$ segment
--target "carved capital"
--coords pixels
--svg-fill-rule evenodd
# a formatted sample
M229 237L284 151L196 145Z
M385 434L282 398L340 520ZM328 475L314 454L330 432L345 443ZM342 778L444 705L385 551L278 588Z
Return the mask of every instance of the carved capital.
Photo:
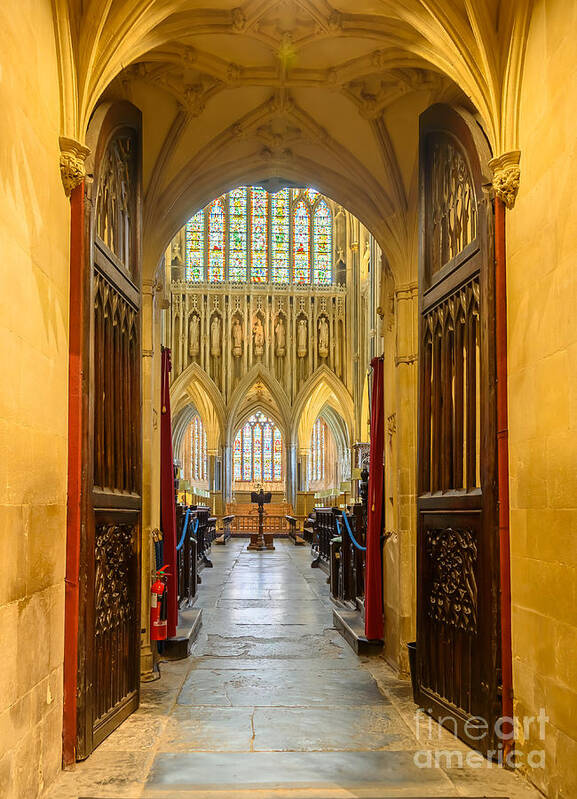
M510 151L492 159L489 163L489 165L493 172L493 186L495 193L503 202L508 209L512 209L514 207L519 187L520 179L520 151Z
M69 196L72 190L78 186L86 176L85 164L85 160L90 151L86 146L75 140L67 137L60 137L59 141L61 153L60 158L60 166L61 176L66 195Z

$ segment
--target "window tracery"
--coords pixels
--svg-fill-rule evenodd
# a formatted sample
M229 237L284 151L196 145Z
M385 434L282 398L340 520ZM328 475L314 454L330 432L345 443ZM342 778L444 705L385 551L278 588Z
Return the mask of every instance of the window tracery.
M313 282L321 284L330 284L332 281L332 221L330 211L326 203L322 199L316 207L314 212L313 227L314 255L314 271Z
M294 213L293 220L293 234L294 244L293 267L293 279L295 283L306 283L310 282L310 217L309 210L302 200L297 203Z
M318 191L311 189L282 189L274 195L259 187L239 187L218 198L191 218L185 227L186 259L186 280L194 282L242 282L289 284L331 284L333 277L333 217L329 205Z
M235 481L251 483L272 482L281 482L283 478L282 458L283 454L282 433L275 423L258 410L244 425L237 433L233 447L233 473Z
M186 226L186 259L187 273L190 280L199 281L204 280L204 240L205 224L204 211L199 211L190 219Z
M309 482L315 482L324 481L326 468L326 422L320 416L314 424L311 435L311 444L309 452L308 465Z
M245 188L239 188L230 192L229 197L229 279L235 282L244 282L247 277L247 194Z
M203 423L198 414L195 414L187 428L183 439L181 459L184 475L184 479L189 481L193 484L202 485L206 483L208 475L207 438Z
M225 229L225 215L222 199L217 199L212 206L209 213L209 238L208 242L209 256L209 268L208 279L212 282L224 282L224 277L225 255L224 251Z

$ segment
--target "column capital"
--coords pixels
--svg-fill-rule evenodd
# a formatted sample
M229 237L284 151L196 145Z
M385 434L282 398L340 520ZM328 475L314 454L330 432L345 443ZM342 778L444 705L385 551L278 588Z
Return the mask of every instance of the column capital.
M86 176L85 161L90 152L89 148L72 138L62 136L59 138L60 152L60 165L61 177L65 192L67 196L84 180Z
M489 165L493 172L493 177L492 184L496 195L505 205L509 210L514 207L520 183L520 165L519 167L521 153L518 149L513 151L507 152L490 160Z

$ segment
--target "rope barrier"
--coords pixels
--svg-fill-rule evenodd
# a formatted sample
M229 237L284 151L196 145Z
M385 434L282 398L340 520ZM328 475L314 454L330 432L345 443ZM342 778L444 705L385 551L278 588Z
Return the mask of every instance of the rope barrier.
M180 551L184 543L185 538L188 526L189 519L190 513L190 508L188 508L186 512L185 518L183 526L183 530L180 541L177 546L177 551ZM192 534L194 537L197 532L199 524L199 520L197 516L194 520L194 528Z
M353 533L349 522L346 513L343 513L341 517L336 516L337 526L342 537L342 532L340 528L340 518L344 518L346 529L347 527L347 532L353 544L358 550L362 551L366 551L368 549L366 547L362 546L357 542L355 537Z
M183 527L181 538L176 548L178 552L181 550L184 543L188 525L190 513L190 508L188 508L186 512Z

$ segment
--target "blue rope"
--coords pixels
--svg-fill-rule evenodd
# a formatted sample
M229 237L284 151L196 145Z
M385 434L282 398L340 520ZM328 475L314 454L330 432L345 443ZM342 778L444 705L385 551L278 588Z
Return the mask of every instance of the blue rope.
M367 548L360 545L356 540L353 533L348 520L346 513L343 513L342 516L344 519L348 534L354 546L358 549L366 552ZM336 516L337 525L340 532L340 518Z
M177 551L180 551L184 543L185 538L187 530L190 513L190 508L188 508L186 512L183 527L181 538L177 546Z

